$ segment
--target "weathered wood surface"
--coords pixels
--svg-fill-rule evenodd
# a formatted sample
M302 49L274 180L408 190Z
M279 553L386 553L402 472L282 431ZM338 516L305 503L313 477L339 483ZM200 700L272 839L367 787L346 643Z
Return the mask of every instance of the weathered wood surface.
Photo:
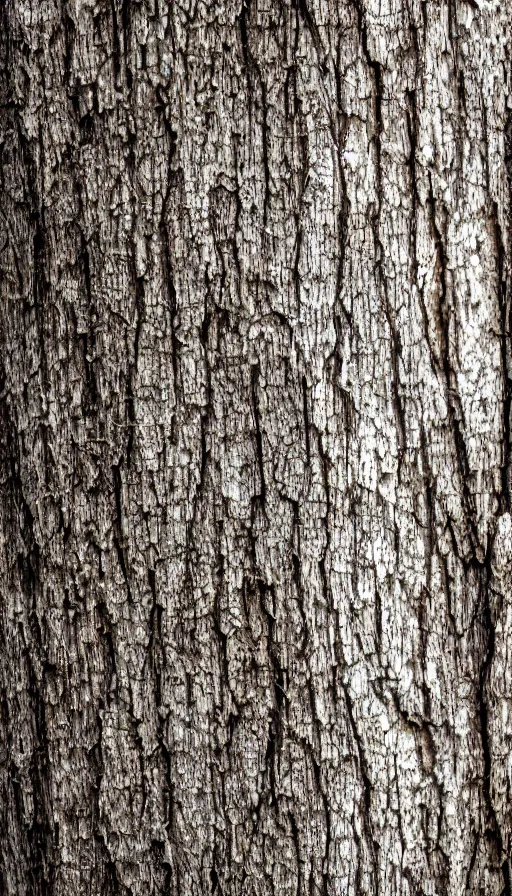
M512 519L510 513L512 70L510 0L244 0L3 0L0 6L1 539L0 890L6 896L77 896L162 894L236 896L415 896L510 895L512 739Z

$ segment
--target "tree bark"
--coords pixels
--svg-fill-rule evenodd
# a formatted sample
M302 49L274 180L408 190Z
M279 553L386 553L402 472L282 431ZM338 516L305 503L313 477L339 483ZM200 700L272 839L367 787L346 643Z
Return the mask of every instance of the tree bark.
M511 360L512 95L511 0L41 0L4 0L0 7L0 342L0 619L0 892L6 896L204 896L445 896L511 894L512 671Z

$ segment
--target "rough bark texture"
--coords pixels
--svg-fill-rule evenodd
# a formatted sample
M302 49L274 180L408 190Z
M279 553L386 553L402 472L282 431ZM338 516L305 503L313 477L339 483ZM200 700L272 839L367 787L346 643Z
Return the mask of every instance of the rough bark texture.
M510 0L21 0L2 0L0 18L1 521L0 891L7 896L203 896L427 896L511 893L512 774L511 261L512 97Z

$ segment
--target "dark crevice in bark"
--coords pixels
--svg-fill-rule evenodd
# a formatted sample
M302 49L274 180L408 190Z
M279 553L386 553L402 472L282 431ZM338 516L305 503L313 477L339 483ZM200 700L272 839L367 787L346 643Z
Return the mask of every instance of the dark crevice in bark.
M508 287L510 280L505 271L506 256L500 224L497 204L493 203L493 216L495 224L495 240L497 248L497 263L498 297L500 312L500 321L501 331L500 336L501 358L503 381L503 459L501 467L501 492L500 501L502 513L511 511L511 423L512 401L512 383L510 349L510 340L512 332L512 318ZM511 153L510 166L512 179L512 151Z
M222 673L220 677L220 707L222 715L223 725L227 734L227 739L225 747L227 753L229 754L235 726L240 715L240 707L232 691L230 684L230 675L228 651L228 636L223 627L223 620L221 604L221 596L224 588L225 576L225 559L220 546L220 534L222 527L222 519L218 524L218 532L216 550L216 578L212 619L213 619L213 628L218 644L219 663ZM235 710L234 714L231 707Z
M276 621L275 590L273 586L268 586L258 578L257 584L259 595L259 602L263 616L266 620L268 653L271 671L271 679L273 681L276 712L275 718L277 734L282 738L282 716L284 701L289 702L285 689L284 671L281 663L279 643L276 639ZM271 599L272 611L266 606Z
M331 552L331 531L330 527L332 510L332 505L329 472L333 465L323 444L322 434L315 425L311 425L316 434L318 455L321 461L322 482L325 498L325 514L323 518L325 537L325 544L320 558L318 562L322 588L322 594L325 602L326 610L332 621L334 627L336 624L336 613L333 601L333 597L327 567L327 560ZM335 700L336 694L335 678L336 674L336 667L332 665L332 679L327 684Z
M265 188L264 192L263 215L262 228L266 229L270 202L270 173L268 153L269 135L267 88L261 69L250 47L250 25L252 0L243 0L241 12L238 17L240 36L248 89L248 100L249 116L251 116L255 95L254 79L258 82L260 89L262 122L261 126L262 158Z
M285 679L280 657L280 648L276 636L276 601L274 587L266 585L257 574L256 563L256 543L251 529L249 533L251 544L251 562L253 573L251 580L244 580L243 599L246 619L249 620L248 596L257 601L262 618L266 624L267 634L266 639L270 678L273 694L273 704L268 725L267 744L265 756L265 764L270 790L270 804L277 807L278 801L276 769L283 741L283 722L284 704L288 699L285 689ZM265 792L261 793L256 811L258 815Z
M72 88L72 71L73 55L76 36L76 24L67 10L63 15L63 20L62 25L64 37L64 54L63 58L64 68L64 82L68 88Z
M382 652L382 601L378 586L375 590L375 639L377 655L380 657Z
M389 299L387 279L384 263L385 251L381 237L381 225L380 221L383 197L381 136L383 129L382 107L383 101L382 72L381 64L371 56L368 45L368 37L365 13L359 0L351 0L357 12L358 26L364 57L373 77L374 87L373 93L375 128L373 137L376 157L376 179L377 207L371 218L371 225L374 238L377 279L377 285L381 288L384 301L384 311L389 328L392 372L391 383L393 406L395 414L399 453L398 460L398 477L400 481L402 463L407 447L407 442L405 408L400 386L399 362L401 355L401 340Z
M302 226L297 222L294 265L293 276L295 287L295 292L297 312L297 315L300 319L301 309L301 289L300 266L301 251L303 235ZM297 212L297 216L300 217L300 212Z
M198 507L198 498L204 493L207 468L212 448L208 448L212 410L212 384L211 365L209 355L209 330L212 316L208 310L208 299L206 297L204 315L199 336L204 355L204 363L206 378L206 401L201 410L200 427L200 446L199 479L196 495L194 499L192 528L195 524ZM209 293L209 282L206 276L207 297Z
M511 882L510 867L510 858L506 858L503 862L501 867L503 878L504 885L502 892L499 896L511 896L512 892Z
M466 525L474 559L480 565L483 561L483 550L480 544L475 517L474 499L469 486L470 472L464 436L464 417L455 374L450 357L450 314L448 302L447 265L445 241L437 222L437 204L433 190L431 172L428 175L429 183L428 204L430 209L430 217L437 257L440 292L438 304L438 315L440 350L445 384L446 400L448 409L460 483L460 487ZM459 547L455 532L453 535L454 550L459 554ZM452 531L452 524L450 519L447 526Z
M44 212L36 217L34 224L33 251L34 289L34 303L37 317L40 359L43 395L48 396L50 385L45 338L46 299L49 286L46 273L47 260L46 255L46 241L44 219Z
M142 326L142 320L144 305L140 299L141 291L137 288L137 317L136 322L133 348L134 354L134 359L129 369L126 393L126 407L128 422L128 435L126 445L126 461L127 467L131 467L132 455L136 427L135 398L136 393L135 386L138 364L140 334Z
M178 376L179 342L177 336L177 329L176 325L177 315L177 301L176 290L174 285L172 264L169 245L169 235L167 227L164 225L164 237L163 241L164 251L164 276L167 287L167 301L169 313L171 332L172 356L173 380L175 394L177 397L179 384Z
M278 805L278 796L276 776L276 764L278 761L279 748L280 742L278 726L276 722L275 714L272 714L268 725L267 744L264 760L267 774L268 785L270 789L270 804L276 808Z
M114 493L116 513L115 520L115 528L113 540L118 560L125 582L128 598L131 599L131 591L129 577L129 571L125 546L125 540L123 534L123 518L124 512L122 494L122 472L121 474L122 458L120 463L112 466Z
M131 0L121 0L120 9L120 17L121 29L123 37L123 49L126 74L126 83L128 91L131 91L133 80L131 68L128 62L130 46L130 8Z
M168 136L167 182L165 195L163 199L161 216L159 225L164 279L164 286L167 291L165 298L169 310L171 334L173 382L176 401L178 390L178 343L176 322L177 316L177 299L173 276L173 265L171 251L171 243L169 224L169 203L171 191L181 183L180 172L173 169L172 165L177 152L178 133L173 128L168 117L169 113L168 103L160 87L157 87L156 92L158 103L157 110L162 112L164 126Z
M255 428L256 451L260 482L260 488L258 496L262 504L265 504L266 492L266 486L264 465L263 446L259 392L260 366L258 362L251 367L251 402L253 411Z
M420 431L420 446L423 471L425 499L428 517L426 525L422 526L426 537L425 563L426 577L426 587L420 595L418 607L418 624L421 642L421 655L420 659L421 675L421 690L423 698L423 709L419 732L416 739L420 760L425 773L429 777L441 807L443 797L442 786L435 771L438 760L438 753L432 726L432 702L430 689L426 676L426 670L429 629L427 611L428 604L431 600L432 572L432 565L435 554L436 530L435 508L436 490L429 459L426 435L422 424ZM439 560L443 589L447 597L448 614L450 618L449 580L446 565ZM453 632L455 623L452 615L450 621ZM431 842L426 830L425 835L426 842ZM441 893L444 885L440 879Z
M416 160L416 156L418 141L418 131L419 119L416 89L406 91L407 106L406 111L407 132L410 150L407 161L410 177L411 201L411 229L410 233L412 268L413 280L416 288L423 321L424 333L429 353L432 370L437 373L438 365L430 336L430 327L427 309L425 304L424 287L419 285L418 274L417 229L417 212L421 204L418 192Z
M248 68L250 64L249 35L248 36L251 10L251 0L242 0L242 8L238 18L243 55L246 68Z
M219 890L219 896L222 896L222 887L220 886L219 879L216 869L213 866L210 872L211 890L212 896Z
M119 880L115 863L112 859L108 859L105 866L105 877L101 896L130 896L130 891L123 887ZM103 839L101 838L102 845L108 854L108 851Z
M499 210L497 204L493 202L493 218L495 226L495 238L497 249L497 269L501 332L501 359L504 382L503 416L504 442L502 472L502 512L511 510L512 471L511 466L512 363L510 343L512 336L512 305L511 300L512 278L512 240L509 239L508 251L504 244L499 218ZM509 234L512 227L512 112L509 111L504 130L504 161L508 190L508 202L505 209Z
M268 214L271 196L270 189L270 173L268 153L269 135L268 113L267 92L265 83L260 74L261 88L262 118L262 142L263 166L265 187L263 213L263 228L267 227Z
M316 759L313 748L311 746L309 753L313 768L317 793L320 795L325 823L325 845L324 849L322 873L323 891L324 896L329 896L329 857L332 839L331 828L331 819L329 801L328 795L325 788L322 783L321 769L320 764Z
M135 728L134 735L134 742L136 747L138 763L138 769L140 778L141 802L139 821L141 827L143 826L145 810L147 803L147 791L145 773L145 759L143 741L142 737L137 730L141 722L141 721L133 717L133 713L129 713L132 715L132 722Z
M84 390L84 410L86 415L92 415L99 406L99 395L94 367L95 355L95 336L93 318L94 309L92 291L90 258L89 249L83 234L81 232L81 257L83 277L88 308L88 329L86 333L81 332L77 334L77 342L82 344L82 354L85 377ZM70 306L70 312L74 323L75 333L77 330L78 324L73 306Z
M482 149L481 154L485 189L488 196L491 195L490 175L489 166L489 141L488 137L489 131L489 126L487 114L487 109L482 88L480 90L480 106L482 121ZM461 71L458 79L463 76ZM460 117L462 120L462 113Z
M401 851L400 860L400 869L403 879L407 881L412 894L415 890L415 883L412 875L410 869L404 866L404 857L407 851L407 843L404 831L401 806L399 780L397 757L395 753L394 760L394 766L395 780L394 782L396 798L397 812L398 827Z
M300 518L300 510L298 502L292 501L293 520L292 529L291 559L292 567L291 572L297 598L297 604L301 620L302 640L297 652L298 657L305 657L310 635L305 606L305 593L302 574L301 549Z
M308 411L307 379L303 375L302 380L303 408L304 426L305 437L306 455L307 462L309 465L311 460L310 441L310 425Z
M492 579L491 552L491 545L489 544L484 567L481 572L482 625L487 637L485 652L480 668L477 695L477 703L479 711L481 740L484 770L483 769L482 791L487 813L486 826L483 833L487 840L494 842L497 854L496 860L503 863L504 851L503 836L495 809L491 791L492 754L489 732L489 718L488 700L486 693L490 671L493 663L496 637L495 628L490 602L490 591ZM504 875L505 886L507 881Z
M380 896L378 869L379 865L379 845L373 836L371 817L371 807L373 787L369 774L363 743L355 721L353 704L347 688L343 686L346 707L351 731L357 751L357 760L362 784L364 807L362 812L364 829L369 850L372 857L374 892L375 896Z
M34 531L35 520L25 497L19 459L19 437L4 394L0 402L2 480L5 512L9 510L19 527L20 549L15 553L16 565L12 568L13 578L12 587L18 590L25 604L28 631L20 620L18 624L17 639L20 643L20 668L15 672L20 683L26 678L27 713L33 737L33 743L29 774L32 789L33 809L30 820L25 817L23 787L18 781L16 765L12 761L10 777L13 798L20 829L24 834L27 854L16 856L18 862L26 863L31 890L36 896L43 896L52 892L58 846L57 830L54 826L49 776L51 767L47 729L45 679L51 676L51 668L48 662L44 618L41 625L38 609L42 580L41 576L42 560ZM5 640L1 646L4 650L10 646ZM4 682L2 681L2 697L4 698Z
M426 506L427 522L425 524L419 520L419 528L423 531L426 544L425 557L425 563L426 583L427 593L431 594L432 574L432 563L434 555L434 549L436 542L436 516L435 511L436 485L431 466L429 456L429 448L423 420L420 427L420 452L424 493Z
M289 816L293 842L295 851L297 870L297 875L296 896L301 896L302 890L302 878L301 857L299 833L296 821L293 812L289 811L288 816Z
M452 585L453 579L450 574L448 560L446 556L440 555L438 557L442 587L446 600L446 609L451 628L451 632L456 638L457 634L457 628L453 604ZM452 534L452 540L453 542L455 537Z
M381 68L380 63L372 58L368 45L368 33L366 19L366 13L363 3L359 0L350 0L352 6L356 12L358 33L360 34L361 45L367 66L372 71L375 88L374 96L375 104L375 116L377 127L377 136L380 144L380 131L379 129L382 124L382 104L381 81Z
M316 22L307 0L294 0L301 15L310 33L317 55L319 70L324 77L328 74L327 55L323 45L318 26Z
M471 877L475 864L478 853L478 850L480 838L478 834L474 839L474 846L472 852L470 861L466 877L466 883L465 892L470 892Z
M122 66L122 54L116 6L115 0L110 0L112 24L112 56L114 76L115 83L119 86L119 82ZM122 50L125 50L126 45L125 43Z
M133 359L129 365L127 374L126 395L126 411L128 423L128 432L125 455L127 468L131 466L133 448L137 423L135 408L137 374L138 370L140 337L145 315L144 283L142 278L135 278L135 306L136 310L135 329L133 344Z
M104 668L105 680L106 705L110 706L114 680L117 674L117 669L116 658L111 621L109 617L108 609L104 601L101 601L96 604L96 611L99 617L101 624L99 631L104 639L106 647L105 662L105 670Z

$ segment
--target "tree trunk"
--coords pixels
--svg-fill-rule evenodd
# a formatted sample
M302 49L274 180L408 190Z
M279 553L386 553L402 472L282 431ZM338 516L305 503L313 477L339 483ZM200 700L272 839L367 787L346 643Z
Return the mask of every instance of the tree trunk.
M512 809L511 226L512 139L511 0L94 0L2 0L0 16L1 525L0 892L6 896L243 896L511 896Z

